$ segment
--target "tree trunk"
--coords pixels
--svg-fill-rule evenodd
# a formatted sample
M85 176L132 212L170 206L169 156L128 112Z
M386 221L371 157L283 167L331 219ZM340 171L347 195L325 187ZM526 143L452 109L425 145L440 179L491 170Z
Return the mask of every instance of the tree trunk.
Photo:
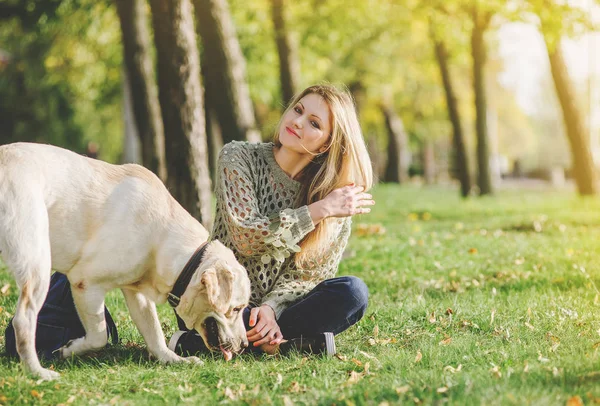
M158 175L162 180L166 180L166 173L164 145L164 132L151 57L150 38L147 25L148 21L144 0L116 0L116 4L122 31L123 56L128 75L131 93L134 118L142 149L142 164Z
M124 134L123 151L120 162L124 163L134 163L139 164L142 162L141 157L141 147L134 116L133 105L130 83L127 71L123 66L122 73L122 78L123 100L122 106L124 129Z
M234 140L247 140L253 142L261 142L261 137L256 127L253 108L246 79L246 66L226 0L194 0L198 25L198 31L202 39L203 49L203 60L207 61L202 67L205 79L206 95L216 112L224 143Z
M287 106L294 96L297 91L299 80L300 72L298 60L293 45L286 28L284 12L284 0L271 0L271 6L272 16L275 33L275 38L278 52L280 68L280 78L282 94L282 101L284 106Z
M389 105L381 105L382 114L384 114L386 126L388 131L388 156L387 165L384 178L386 182L405 183L409 180L408 170L410 163L410 155L408 149L408 138L401 119L393 110Z
M448 56L444 43L434 39L435 51L436 57L440 70L445 93L448 111L448 115L451 122L453 131L454 163L456 173L460 183L462 196L467 197L471 188L471 183L466 149L457 100L455 95L454 88L451 78L448 65Z
M575 102L575 97L573 89L564 60L561 47L560 40L557 40L553 49L546 38L546 43L550 64L551 70L557 94L563 113L563 117L571 151L572 162L575 180L577 185L579 194L584 195L596 195L598 190L597 178L590 149L590 145L589 140L586 136L585 126L579 110Z
M423 176L424 178L425 184L430 185L434 184L436 175L435 155L434 142L430 138L426 138L423 142L422 149Z
M471 37L471 47L473 63L473 83L475 98L476 122L478 173L477 180L481 195L492 194L493 190L490 173L490 159L487 129L487 110L485 88L485 74L486 52L484 40L484 33L491 18L490 14L482 15L475 5L472 12L473 24L474 24Z
M190 0L151 0L158 66L159 96L165 130L165 147L167 171L167 187L180 204L209 229L212 221L211 208L211 188L208 167L206 138L198 50L195 36L192 6Z

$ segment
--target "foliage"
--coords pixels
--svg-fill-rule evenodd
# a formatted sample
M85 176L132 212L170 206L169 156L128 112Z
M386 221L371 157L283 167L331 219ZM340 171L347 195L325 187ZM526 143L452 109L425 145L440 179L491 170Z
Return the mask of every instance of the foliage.
M23 24L17 19L10 19L0 27L0 36L5 51L11 55L11 62L1 71L0 80L0 119L4 124L0 137L5 142L20 140L47 142L83 152L88 140L100 143L102 159L116 161L121 151L121 95L120 72L121 61L120 32L114 9L105 1L65 0L53 11L41 14L36 24Z
M576 198L570 193L518 190L499 193L498 197L461 202L455 190L389 186L379 186L375 191L376 207L370 215L356 219L347 257L342 263L340 273L363 277L370 289L370 306L362 322L336 338L340 355L331 359L295 356L284 358L242 356L227 364L218 356L204 356L204 366L177 365L163 366L149 360L139 333L134 328L120 294L110 294L108 302L122 337L122 344L90 355L53 363L63 378L52 383L31 381L15 361L0 357L0 403L72 404L123 404L192 402L199 404L365 404L396 403L513 404L562 404L577 396L591 404L599 400L598 313L600 277L596 269L600 237L600 201ZM3 330L15 308L17 297L12 279L4 269L0 273L0 288L10 285L0 297L0 330ZM167 337L177 328L171 309L164 304L159 309Z

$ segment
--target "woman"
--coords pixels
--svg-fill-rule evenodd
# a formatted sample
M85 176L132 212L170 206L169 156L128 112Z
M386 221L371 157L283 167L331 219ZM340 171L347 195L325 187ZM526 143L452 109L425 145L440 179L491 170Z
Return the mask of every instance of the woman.
M365 192L372 186L372 169L351 96L327 84L308 87L293 100L281 118L273 143L252 144L244 142L231 142L224 147L219 158L216 189L217 201L216 218L212 236L231 248L248 272L252 286L251 302L244 315L250 346L271 353L277 352L283 341L301 337L318 337L327 331L337 335L361 319L368 303L368 290L363 282L354 276L334 278L351 230L352 215L368 213L374 202L371 195ZM197 333L180 331L172 337L169 347L179 353L204 351L205 347Z

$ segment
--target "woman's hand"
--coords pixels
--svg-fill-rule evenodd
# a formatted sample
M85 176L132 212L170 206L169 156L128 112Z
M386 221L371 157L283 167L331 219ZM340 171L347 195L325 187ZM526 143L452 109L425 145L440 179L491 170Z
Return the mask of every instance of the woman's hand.
M263 305L259 307L252 308L250 312L249 324L252 329L247 332L247 339L256 347L260 346L267 343L271 345L279 344L283 340L283 336L279 327L276 321L275 313L271 307L267 305Z
M372 210L367 206L373 206L375 202L369 193L364 193L364 187L353 184L340 188L334 190L323 199L308 206L312 218L315 225L322 220L328 217L346 217L358 214L364 214L368 213Z

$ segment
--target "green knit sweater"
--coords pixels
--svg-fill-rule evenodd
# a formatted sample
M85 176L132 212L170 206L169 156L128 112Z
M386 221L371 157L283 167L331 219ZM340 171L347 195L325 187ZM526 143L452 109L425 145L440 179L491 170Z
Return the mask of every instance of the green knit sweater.
M276 162L273 151L274 143L254 144L234 141L224 146L219 156L216 189L217 201L216 216L211 239L217 239L233 250L241 264L246 267L252 285L251 304L255 306L266 304L273 308L277 317L291 304L301 298L320 282L335 275L351 231L351 218L335 219L335 230L330 240L325 242L322 256L314 260L304 270L297 267L294 260L295 254L301 250L298 244L314 227L307 205L296 207L295 203L301 184L288 176Z

